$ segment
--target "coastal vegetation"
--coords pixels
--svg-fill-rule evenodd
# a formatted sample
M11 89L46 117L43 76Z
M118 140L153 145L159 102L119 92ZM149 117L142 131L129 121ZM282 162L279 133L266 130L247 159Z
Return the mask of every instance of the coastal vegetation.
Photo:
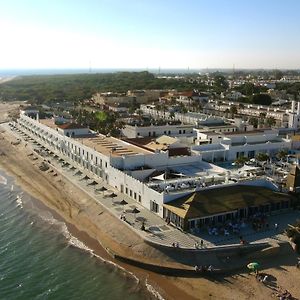
M34 104L46 104L65 101L77 103L82 100L89 99L97 92L127 92L128 90L143 89L176 89L180 91L195 89L208 89L203 82L191 82L187 80L179 80L175 78L156 78L153 74L146 72L127 72L96 74L79 74L57 75L22 76L1 84L0 89L0 100L8 101L17 100L28 101Z
M109 111L90 111L83 109L75 110L71 112L73 117L75 118L76 122L84 126L88 126L91 129L100 133L107 135L116 136L120 135L120 130L124 127L124 123L120 119L118 113Z

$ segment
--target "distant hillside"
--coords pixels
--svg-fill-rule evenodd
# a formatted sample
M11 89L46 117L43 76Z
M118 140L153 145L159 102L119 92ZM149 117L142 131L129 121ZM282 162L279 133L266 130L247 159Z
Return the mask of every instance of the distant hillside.
M57 75L23 76L4 83L0 85L0 100L9 101L16 100L29 101L32 103L43 103L69 101L77 102L77 101L90 98L94 93L110 91L117 92L125 92L131 89L165 89L172 88L180 90L196 88L202 88L204 87L182 80L157 78L152 74L148 72L122 72L118 73L94 74L79 74Z

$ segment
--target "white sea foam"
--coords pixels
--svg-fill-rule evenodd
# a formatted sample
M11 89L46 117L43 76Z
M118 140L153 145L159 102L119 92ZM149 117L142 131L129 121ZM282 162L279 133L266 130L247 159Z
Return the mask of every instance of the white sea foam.
M22 197L19 195L18 194L16 199L17 205L17 207L23 208L23 204Z
M108 264L120 270L126 274L131 276L136 282L138 285L139 281L139 280L137 276L136 276L131 272L127 270L121 266L109 260L107 260L100 256L94 253L94 251L87 246L81 241L79 240L70 233L65 223L62 223L62 232L68 241L68 244L74 247L78 248L87 252L92 256L95 257L103 262L103 263Z
M133 273L127 270L113 261L107 260L100 256L94 253L95 252L91 249L81 241L71 234L68 229L66 223L59 221L53 217L52 213L46 212L48 213L39 214L39 215L43 220L52 225L59 225L61 232L63 235L67 240L69 245L77 248L87 252L88 253L92 256L95 257L105 264L111 265L112 266L118 269L135 280L136 284L139 284L140 281L138 277ZM148 291L149 290L150 293L150 291L147 286ZM155 291L154 288L153 291ZM164 298L159 298L162 299Z
M149 284L147 278L146 279L145 284L148 291L158 299L161 300L165 300L160 294L153 286Z
M0 175L0 184L7 185L7 178L5 178L5 177Z

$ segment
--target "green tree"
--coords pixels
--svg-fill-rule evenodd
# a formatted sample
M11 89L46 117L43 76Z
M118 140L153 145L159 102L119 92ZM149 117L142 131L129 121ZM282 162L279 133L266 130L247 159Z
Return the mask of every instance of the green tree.
M250 83L249 82L245 83L241 88L240 91L245 95L250 96L254 94L255 92L255 87L253 83Z
M282 160L286 160L286 159L288 155L288 151L286 150L281 150L277 153L276 157L277 155L278 159Z
M258 126L258 119L254 117L250 117L249 121L249 125L250 124L255 128L259 127Z
M221 93L219 92L225 91L227 90L229 86L228 82L224 76L220 74L216 74L214 77L214 87L216 91L216 92Z
M259 153L256 155L256 159L259 161L264 162L262 161L267 161L269 159L269 155L265 153Z
M274 70L274 76L276 80L280 80L283 76L283 72L279 70Z
M175 119L175 113L173 111L169 113L171 114L169 115L170 119Z
M259 124L262 125L265 123L266 113L265 112L261 112L259 115Z
M236 106L235 105L231 105L230 108L230 110L229 110L231 114L231 117L234 118L234 117L237 113L238 111Z
M244 156L240 156L242 157L238 157L235 161L235 165L236 164L240 166L245 164L245 162L249 161L249 158Z
M266 124L268 127L272 127L272 126L276 125L276 121L274 117L268 117L266 120Z
M272 102L272 97L271 99L270 95L266 94L256 94L251 97L251 102L255 104L264 105L270 105Z

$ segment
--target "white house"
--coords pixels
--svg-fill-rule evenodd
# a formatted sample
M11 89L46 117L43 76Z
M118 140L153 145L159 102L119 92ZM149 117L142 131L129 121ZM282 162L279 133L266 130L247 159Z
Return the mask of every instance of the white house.
M122 130L122 135L129 138L144 137L158 137L163 135L176 136L183 136L190 137L195 135L192 125L176 124L155 125L151 124L150 126L129 125L125 125L125 126Z
M192 150L196 153L200 154L204 160L212 162L217 161L233 161L239 157L244 156L244 157L253 158L259 153L268 153L269 155L273 155L284 149L286 150L291 149L291 141L292 140L280 137L277 130L270 130L266 131L258 131L243 133L233 133L225 134L221 139L221 136L216 136L214 140L215 143L207 145L201 145L192 147ZM207 134L206 139L211 137Z

